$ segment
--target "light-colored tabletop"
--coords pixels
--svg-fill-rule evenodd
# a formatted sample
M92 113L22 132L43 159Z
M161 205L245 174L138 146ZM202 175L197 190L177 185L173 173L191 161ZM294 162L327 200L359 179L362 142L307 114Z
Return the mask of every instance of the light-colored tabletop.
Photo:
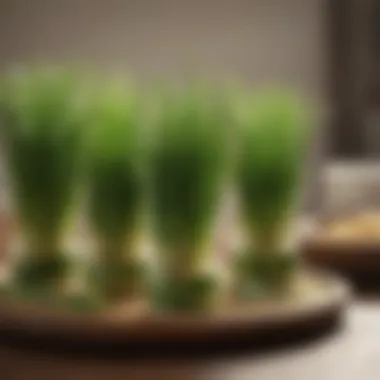
M123 379L134 380L243 380L247 379L272 380L378 380L380 376L380 301L356 301L350 308L347 314L346 326L341 331L312 343L300 347L278 351L259 356L253 354L248 351L229 357L225 356L213 359L157 362L139 362L107 361L86 359L80 360L65 359L47 355L21 352L0 347L0 379L5 380L115 380Z

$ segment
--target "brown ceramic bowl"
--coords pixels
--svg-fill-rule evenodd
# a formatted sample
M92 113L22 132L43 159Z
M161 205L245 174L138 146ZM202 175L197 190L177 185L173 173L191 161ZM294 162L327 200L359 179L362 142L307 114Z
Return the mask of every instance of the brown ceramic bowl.
M320 267L334 271L351 279L357 286L380 286L380 211L367 211L351 210L332 214L325 214L319 217L313 232L303 241L302 246L303 256L307 262Z

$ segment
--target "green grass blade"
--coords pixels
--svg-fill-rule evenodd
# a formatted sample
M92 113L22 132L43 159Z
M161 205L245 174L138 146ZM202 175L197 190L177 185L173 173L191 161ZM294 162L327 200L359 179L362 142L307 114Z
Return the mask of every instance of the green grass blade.
M102 88L103 93L98 95L95 100L88 151L89 187L89 213L90 221L99 241L110 247L104 247L111 255L114 248L119 248L123 245L133 240L139 222L143 192L143 160L141 116L142 112L138 96L134 90L112 82Z
M226 109L220 99L206 89L195 86L182 91L175 91L161 94L160 110L157 123L158 135L154 144L153 155L151 159L151 176L154 224L155 229L161 248L162 254L178 261L182 267L194 265L202 250L202 245L208 237L220 196L221 179L224 169L226 154Z
M49 250L57 248L62 235L65 220L73 198L78 171L84 118L83 99L79 90L78 78L74 73L63 70L38 69L19 72L9 75L3 82L1 105L2 131L7 154L8 171L11 183L15 205L23 233L30 250Z
M243 214L251 234L256 235L256 239L266 241L275 239L287 217L298 195L299 185L307 139L309 132L305 110L299 99L289 93L278 91L269 91L259 94L249 102L245 110L237 171L237 180L242 202Z

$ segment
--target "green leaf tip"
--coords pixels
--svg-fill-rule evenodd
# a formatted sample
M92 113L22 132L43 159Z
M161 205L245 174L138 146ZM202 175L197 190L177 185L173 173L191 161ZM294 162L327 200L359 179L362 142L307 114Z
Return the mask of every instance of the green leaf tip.
M87 149L88 184L88 211L90 224L94 231L102 256L132 254L133 243L141 216L140 210L144 188L144 159L141 100L138 92L131 86L126 86L124 82L112 81L105 84L101 83L92 100L93 111L89 127L89 137Z
M151 159L151 180L153 200L153 213L156 235L163 251L170 255L183 256L183 262L195 262L210 231L220 196L222 178L224 174L227 142L226 133L228 127L223 100L205 86L192 85L175 91L164 93L157 118L157 134L153 144L153 153Z
M49 68L35 68L12 72L3 80L3 96L1 110L3 141L7 154L8 173L13 187L14 203L27 245L34 245L26 248L37 254L39 250L58 251L65 219L73 199L75 185L79 169L84 125L86 116L84 95L77 73L65 69Z
M241 197L244 216L251 232L258 235L256 238L263 241L277 238L278 231L297 197L307 143L311 131L307 114L306 107L296 95L281 90L268 90L250 98L244 105L244 112L240 114L241 129L240 146L237 169L237 182Z

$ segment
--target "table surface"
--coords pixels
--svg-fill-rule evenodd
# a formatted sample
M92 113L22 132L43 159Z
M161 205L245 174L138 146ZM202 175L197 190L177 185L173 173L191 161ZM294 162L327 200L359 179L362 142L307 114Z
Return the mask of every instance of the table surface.
M96 360L74 360L59 358L47 355L27 353L0 347L0 380L117 380L121 379L136 380L243 380L247 379L268 380L380 380L380 298L376 301L355 301L348 310L345 328L333 335L297 348L282 350L258 356L248 352L231 357L186 361L169 361L158 363L149 362L129 363L118 360L117 362ZM358 171L350 168L343 170L338 165L327 177L334 181L326 187L336 190L332 191L347 203L352 203L352 196L343 197L344 192L336 189L351 189L349 194L353 193L352 182L358 183L357 178ZM363 199L363 188L355 192L359 199ZM336 205L336 200L330 195L331 204ZM368 179L378 177L370 173Z
M376 301L355 301L348 311L345 326L342 330L330 336L300 347L263 354L258 356L248 352L230 357L223 356L222 358L157 362L141 362L106 361L86 359L76 360L45 355L21 352L14 349L0 348L0 379L5 380L114 380L124 379L137 380L243 380L247 379L276 380L376 380L380 379L380 300Z

